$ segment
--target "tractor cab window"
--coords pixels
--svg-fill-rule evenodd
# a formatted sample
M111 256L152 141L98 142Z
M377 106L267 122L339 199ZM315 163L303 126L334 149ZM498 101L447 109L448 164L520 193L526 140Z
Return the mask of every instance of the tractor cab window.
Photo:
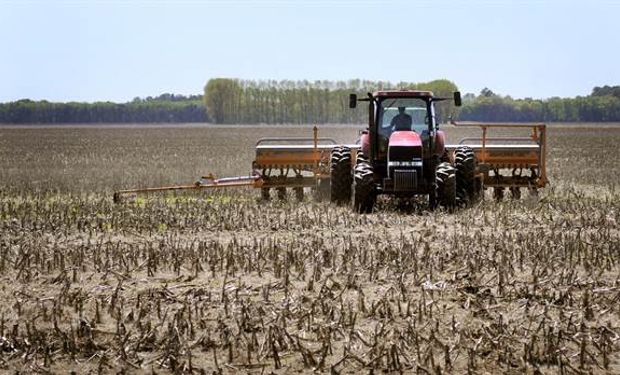
M396 130L411 130L420 134L424 131L428 130L427 104L424 100L416 98L388 98L381 101L379 117L379 133L389 137L392 132Z
M379 113L378 112L377 130L379 138L378 150L380 155L387 151L387 142L392 132L399 130L409 130L420 134L423 138L428 135L428 125L429 117L427 114L427 104L425 100L418 98L386 98L381 101L378 107Z

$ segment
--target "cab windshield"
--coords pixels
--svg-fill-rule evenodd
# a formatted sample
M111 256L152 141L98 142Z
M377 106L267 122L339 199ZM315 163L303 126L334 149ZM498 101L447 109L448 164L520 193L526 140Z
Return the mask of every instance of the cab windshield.
M427 104L425 100L418 98L386 98L380 102L379 110L378 123L379 133L385 136L389 136L394 130L412 130L419 134L428 130Z

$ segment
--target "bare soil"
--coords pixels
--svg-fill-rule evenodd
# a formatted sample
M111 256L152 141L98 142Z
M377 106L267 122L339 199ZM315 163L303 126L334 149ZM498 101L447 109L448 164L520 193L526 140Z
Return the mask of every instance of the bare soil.
M314 201L308 191L305 200L258 202L259 193L246 189L201 194L152 196L116 206L110 196L114 189L188 183L209 172L222 176L248 174L257 137L279 135L310 136L311 127L190 126L0 128L0 370L12 373L248 373L252 374L319 373L620 373L620 209L619 126L549 126L548 168L550 185L536 197L494 202L489 192L483 202L454 212L427 212L424 202L381 200L374 214L355 215L349 207ZM320 126L320 134L351 144L361 126ZM450 143L471 132L447 126Z

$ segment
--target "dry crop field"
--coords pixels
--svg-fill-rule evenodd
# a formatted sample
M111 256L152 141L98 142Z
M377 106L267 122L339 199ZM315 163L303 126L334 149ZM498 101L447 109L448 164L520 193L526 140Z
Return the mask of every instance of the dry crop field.
M620 373L620 167L620 126L575 125L549 128L549 187L536 199L493 201L488 192L485 201L454 213L426 211L422 205L403 206L387 200L380 202L377 212L367 215L353 214L349 208L311 200L257 202L258 193L250 190L233 190L209 194L153 197L122 205L112 204L113 189L191 182L208 171L223 176L249 173L255 139L262 136L311 134L310 127L213 127L203 126L0 128L0 373L195 373L200 374L371 373ZM351 142L359 127L321 127L320 134ZM463 130L448 128L449 139L456 140Z

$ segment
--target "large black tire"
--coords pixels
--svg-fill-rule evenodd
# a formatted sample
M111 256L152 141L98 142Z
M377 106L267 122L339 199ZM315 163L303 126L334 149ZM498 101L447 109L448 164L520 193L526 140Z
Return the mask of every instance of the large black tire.
M442 162L437 166L435 174L436 178L435 185L437 203L446 208L451 208L455 206L457 201L456 196L456 170L453 166L446 162Z
M362 156L358 154L358 156L354 172L353 199L353 209L359 213L371 213L376 200L376 190L373 175L373 169L369 162Z
M349 148L344 146L337 146L332 150L331 157L331 174L330 197L331 201L340 204L344 204L350 202L351 196L352 175L351 172L351 152Z
M454 166L456 170L456 181L457 199L460 203L467 204L473 202L479 198L480 194L475 175L476 167L476 163L473 149L468 146L459 146L454 152Z

